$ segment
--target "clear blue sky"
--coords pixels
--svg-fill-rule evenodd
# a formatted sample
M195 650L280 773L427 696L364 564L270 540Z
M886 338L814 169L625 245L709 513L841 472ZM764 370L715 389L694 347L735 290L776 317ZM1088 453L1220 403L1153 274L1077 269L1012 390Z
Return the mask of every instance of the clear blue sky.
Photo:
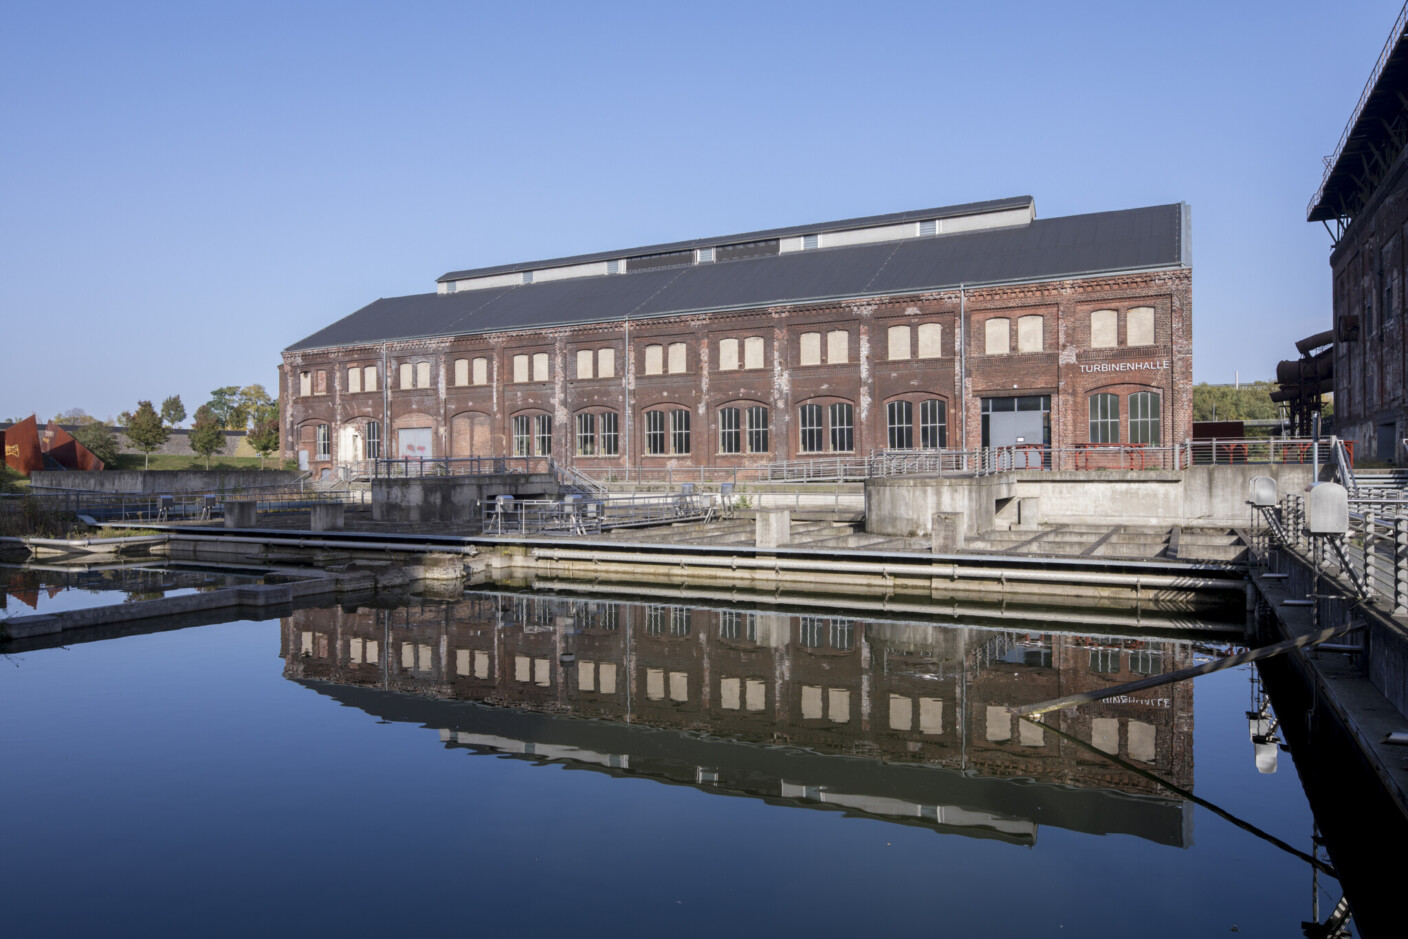
M1030 193L1042 218L1186 200L1194 209L1195 379L1215 382L1268 377L1295 340L1329 325L1328 234L1303 220L1308 201L1400 8L1399 0L1336 3L754 3L5 3L0 17L0 318L4 325L0 418L81 408L102 417L178 392L191 412L219 385L262 383L273 391L281 348L379 297L428 292L447 270Z

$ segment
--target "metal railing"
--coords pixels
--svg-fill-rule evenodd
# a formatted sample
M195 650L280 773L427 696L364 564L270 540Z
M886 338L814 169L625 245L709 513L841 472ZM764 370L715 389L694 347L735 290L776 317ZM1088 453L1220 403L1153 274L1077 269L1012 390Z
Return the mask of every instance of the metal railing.
M551 471L551 460L546 457L452 457L381 459L373 461L372 478L412 478L442 476L469 476L544 473Z
M6 496L4 501L29 498L39 501L46 509L78 516L86 516L98 522L118 521L154 522L202 520L223 516L225 501L255 501L260 512L295 511L308 508L314 504L331 502L361 506L369 504L371 494L363 490L325 490L307 486L303 487L262 487L244 490L196 491L169 493L118 493L83 490L36 491L26 496Z
M484 502L482 510L482 532L487 535L560 533L577 534L597 534L613 528L635 527L707 519L712 516L716 501L712 495L687 492L681 494L597 499L565 499L560 501L501 499Z
M1408 506L1408 500L1367 499L1351 496L1349 500L1349 527L1341 544L1347 569L1335 563L1329 564L1329 572L1334 573L1335 567L1361 590L1367 600L1383 602L1396 615L1408 614L1408 517L1399 506ZM1306 496L1299 494L1284 495L1278 506L1269 510L1272 531L1292 547L1313 555L1318 552L1322 563L1328 561L1324 538L1313 538L1306 530Z
M1184 465L1262 464L1292 464L1327 463L1332 459L1336 449L1340 450L1346 466L1353 466L1353 441L1341 441L1335 437L1322 438L1318 443L1311 438L1268 437L1264 438L1210 438L1188 441L1183 445L1188 459Z

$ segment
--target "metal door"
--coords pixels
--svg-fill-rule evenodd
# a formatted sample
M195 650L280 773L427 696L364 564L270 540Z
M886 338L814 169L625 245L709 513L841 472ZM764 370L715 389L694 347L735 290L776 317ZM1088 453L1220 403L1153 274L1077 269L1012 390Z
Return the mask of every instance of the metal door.
M402 428L397 431L398 443L398 458L418 458L427 459L432 457L432 428Z

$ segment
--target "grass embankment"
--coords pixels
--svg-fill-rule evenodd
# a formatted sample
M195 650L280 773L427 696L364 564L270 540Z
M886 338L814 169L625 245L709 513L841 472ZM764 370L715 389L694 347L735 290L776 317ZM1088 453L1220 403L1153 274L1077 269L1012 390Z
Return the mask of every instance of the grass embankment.
M195 454L151 454L149 465L145 463L143 454L120 454L115 462L106 467L110 470L207 470L205 458ZM254 457L221 456L212 458L208 469L216 471L261 469L260 458ZM280 460L269 459L264 462L263 469L276 470L284 468Z

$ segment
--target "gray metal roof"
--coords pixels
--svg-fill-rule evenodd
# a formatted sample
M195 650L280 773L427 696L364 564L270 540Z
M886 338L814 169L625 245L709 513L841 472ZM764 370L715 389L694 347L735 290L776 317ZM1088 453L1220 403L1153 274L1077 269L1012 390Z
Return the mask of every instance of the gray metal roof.
M907 293L936 289L1192 265L1186 204L1168 205L1038 220L1029 225L854 246L785 253L775 256L443 294L432 293L380 299L288 347L287 352L405 339L485 333L802 302Z
M604 260L645 256L705 247L744 243L804 234L897 224L901 222L948 218L1031 207L1035 203L1031 195L977 202L949 206L741 233L729 235L628 248L535 261L508 264L451 272L438 277L436 282L588 263Z

